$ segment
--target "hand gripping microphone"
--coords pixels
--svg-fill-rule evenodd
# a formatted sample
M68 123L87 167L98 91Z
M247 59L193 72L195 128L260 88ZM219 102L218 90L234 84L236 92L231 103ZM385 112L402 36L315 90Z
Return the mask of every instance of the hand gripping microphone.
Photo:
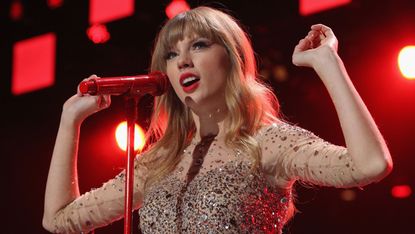
M82 81L79 85L79 89L82 94L97 95L105 95L103 94L118 95L126 94L135 95L139 95L150 94L154 96L158 96L164 93L167 89L169 84L167 76L163 73L157 71L146 75L129 76L111 77L104 78L98 79L93 79L86 81Z

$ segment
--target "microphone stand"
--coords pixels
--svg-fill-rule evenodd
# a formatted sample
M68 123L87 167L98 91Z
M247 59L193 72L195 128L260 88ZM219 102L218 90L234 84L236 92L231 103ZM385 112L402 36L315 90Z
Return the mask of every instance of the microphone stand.
M131 224L132 220L133 191L134 179L134 164L135 152L134 148L135 134L135 123L137 119L137 110L138 102L141 96L142 95L136 95L126 94L125 97L125 103L127 123L127 159L126 168L125 191L125 202L124 225L124 234L132 234Z
M134 173L134 160L135 156L134 143L135 123L137 119L137 108L139 99L146 93L149 93L156 96L160 95L167 90L169 85L167 76L159 71L154 71L147 76L125 77L118 77L96 80L95 79L81 82L78 89L84 94L96 95L105 94L124 94L127 123L127 159L125 177L125 202L124 225L124 234L132 234L131 230L133 197ZM139 87L141 89L135 89Z

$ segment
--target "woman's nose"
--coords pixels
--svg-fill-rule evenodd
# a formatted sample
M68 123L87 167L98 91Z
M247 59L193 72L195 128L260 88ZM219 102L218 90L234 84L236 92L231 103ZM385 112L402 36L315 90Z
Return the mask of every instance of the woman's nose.
M182 53L179 55L178 64L178 68L181 69L187 68L189 67L193 67L192 59L189 53Z

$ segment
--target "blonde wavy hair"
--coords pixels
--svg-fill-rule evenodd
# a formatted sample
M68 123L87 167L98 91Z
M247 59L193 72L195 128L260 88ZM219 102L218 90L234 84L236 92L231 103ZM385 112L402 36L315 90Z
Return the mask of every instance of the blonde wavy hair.
M159 71L166 72L166 55L177 42L192 34L207 38L225 47L227 51L231 65L225 88L226 103L228 114L224 121L225 141L228 146L241 148L250 155L255 164L259 164L261 155L258 142L253 137L262 126L274 122L278 119L279 109L278 100L270 89L257 80L256 63L251 43L247 35L234 18L227 14L218 10L207 7L198 7L180 14L168 21L161 30L156 40L151 63L151 71ZM156 98L150 126L147 135L149 140L154 143L150 145L140 161L150 170L145 187L146 189L155 182L174 170L180 159L180 155L189 144L196 131L194 120L190 109L180 101L171 86L166 93Z

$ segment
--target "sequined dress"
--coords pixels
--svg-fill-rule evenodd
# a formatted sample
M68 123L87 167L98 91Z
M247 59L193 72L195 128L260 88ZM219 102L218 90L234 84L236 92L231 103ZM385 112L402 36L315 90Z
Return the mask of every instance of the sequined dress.
M203 142L195 139L183 152L181 161L172 173L150 187L146 194L142 194L143 182L146 177L146 168L136 166L134 200L135 208L139 208L140 228L143 233L281 233L291 209L292 199L290 184L295 180L324 186L345 187L360 186L362 175L355 167L352 160L344 147L334 145L325 141L308 131L285 123L279 123L262 128L255 137L259 143L262 152L260 168L255 169L251 157L241 150L229 148L219 136L214 138L207 147L202 148L206 150L203 159L199 161L199 168L190 181L187 173L195 166L194 153ZM117 177L83 195L57 213L55 220L55 233L73 233L92 230L97 227L106 225L122 217L124 206L124 174L122 171Z

